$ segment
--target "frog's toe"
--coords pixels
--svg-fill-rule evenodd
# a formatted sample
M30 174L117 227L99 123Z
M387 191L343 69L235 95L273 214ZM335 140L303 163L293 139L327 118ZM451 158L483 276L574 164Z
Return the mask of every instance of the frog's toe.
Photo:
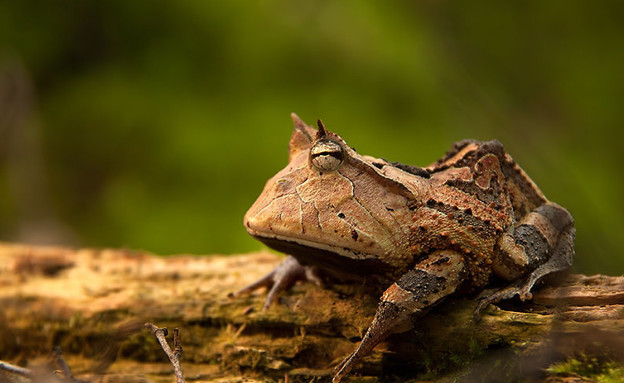
M531 300L532 300L533 296L534 295L530 292L525 293L527 294L520 294L520 298L522 301Z
M321 275L318 268L310 266L306 266L308 267L305 267L305 281L311 282L315 284L317 286L321 288L325 287L325 284Z
M262 309L264 311L266 311L272 303L276 301L279 295L283 292L288 290L296 281L296 279L289 275L283 277L275 280L270 289Z
M494 292L488 295L481 297L474 311L474 318L476 321L480 320L481 313L487 306L491 304L495 304L501 301L509 299L517 295L522 295L522 290L518 286L512 285Z
M274 270L260 279L254 282L235 292L230 292L228 295L229 298L237 298L244 295L247 295L258 289L265 287L271 287L273 284Z
M289 289L298 281L301 280L305 281L308 280L307 272L307 268L303 266L292 256L288 256L284 261L273 270L272 275L272 285L262 310L265 311L274 302L276 301L280 293Z
M476 322L480 321L481 317L481 312L491 303L484 298L479 300L477 305L475 309L474 308L473 317L474 321Z
M315 268L303 266L293 256L289 256L272 271L257 281L245 287L238 291L228 295L231 299L248 294L258 289L266 287L270 289L263 307L265 311L272 303L276 301L281 292L289 290L297 281L309 281L322 286L322 280Z

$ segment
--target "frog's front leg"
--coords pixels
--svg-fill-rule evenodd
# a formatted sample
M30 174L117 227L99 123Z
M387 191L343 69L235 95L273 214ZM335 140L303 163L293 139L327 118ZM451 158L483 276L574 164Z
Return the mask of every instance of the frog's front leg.
M391 333L405 331L412 327L413 321L423 314L434 305L438 303L445 297L453 293L466 277L466 270L462 256L454 251L445 250L433 253L426 260L422 261L404 275L384 292L373 320L357 349L340 363L336 368L333 382L338 382L352 369L354 365L371 352L376 345L387 338Z
M322 286L322 281L316 268L311 266L302 266L293 256L287 256L285 260L269 273L260 279L236 292L228 294L230 298L247 294L264 287L270 288L270 289L263 307L263 311L267 309L277 298L281 292L286 291L298 281L309 281Z
M572 216L566 209L552 202L547 202L531 212L503 235L498 243L499 250L495 256L493 267L494 272L499 276L508 280L515 280L516 282L488 296L482 298L475 310L475 318L478 319L480 313L487 305L511 298L517 295L523 300L532 299L531 290L535 283L546 275L567 269L571 266L574 253L574 245L575 229Z

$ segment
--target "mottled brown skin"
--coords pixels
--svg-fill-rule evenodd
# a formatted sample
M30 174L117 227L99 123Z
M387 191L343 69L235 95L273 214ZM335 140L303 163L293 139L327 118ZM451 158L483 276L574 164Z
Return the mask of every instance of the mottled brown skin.
M531 298L530 288L543 276L568 268L573 262L575 229L571 215L563 208L547 200L535 184L503 149L499 142L464 141L456 143L442 159L424 169L357 154L337 135L326 130L320 122L318 131L304 123L293 113L295 127L290 143L290 160L288 166L268 181L261 195L245 216L245 225L249 233L269 246L290 255L271 274L233 295L247 293L263 286L271 287L264 309L297 280L308 280L320 283L320 274L347 280L364 280L383 291L375 317L360 344L335 370L334 381L339 382L358 361L391 333L404 330L429 309L454 292L480 291L495 279L509 281L507 286L481 300L475 311L475 317L486 305L518 295L522 300Z

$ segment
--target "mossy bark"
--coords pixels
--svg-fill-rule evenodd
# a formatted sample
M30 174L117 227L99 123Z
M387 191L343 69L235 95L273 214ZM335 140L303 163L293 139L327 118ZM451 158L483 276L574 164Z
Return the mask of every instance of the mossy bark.
M230 300L227 295L269 272L280 260L279 256L265 252L244 255L163 257L131 251L53 248L0 243L0 358L15 364L23 364L41 359L55 346L60 346L76 376L121 377L125 380L173 381L167 358L150 332L142 326L147 321L161 327L180 328L183 351L182 368L188 380L230 382L247 381L328 381L334 365L351 352L371 320L377 305L376 297L364 294L361 286L335 285L331 289L302 284L282 296L278 304L263 312L264 293ZM480 321L472 320L476 297L460 297L448 299L415 324L414 330L393 336L378 347L354 372L352 380L369 382L426 379L436 380L503 381L521 378L553 381L566 378L543 372L548 365L581 355L594 355L617 362L624 354L624 277L569 275L557 285L539 289L531 302L512 301L486 310Z

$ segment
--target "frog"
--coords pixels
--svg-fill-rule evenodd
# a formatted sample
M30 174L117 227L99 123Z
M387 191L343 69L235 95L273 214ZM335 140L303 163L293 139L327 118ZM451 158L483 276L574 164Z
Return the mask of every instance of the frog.
M484 292L475 307L475 321L486 306L516 297L523 301L531 299L533 286L546 276L569 270L574 256L575 225L572 216L565 208L549 200L497 140L487 141L465 140L455 143L442 158L425 167L417 167L357 153L337 134L326 129L321 120L317 122L318 129L308 125L292 113L294 127L289 144L289 161L286 167L269 179L260 195L244 216L244 226L251 236L287 256L271 273L231 295L237 297L266 286L268 293L263 309L267 311L276 298L300 280L322 285L325 277L350 283L362 283L378 288L379 302L374 317L357 347L334 369L332 382L340 382L358 363L391 334L409 329L432 308L453 295Z

